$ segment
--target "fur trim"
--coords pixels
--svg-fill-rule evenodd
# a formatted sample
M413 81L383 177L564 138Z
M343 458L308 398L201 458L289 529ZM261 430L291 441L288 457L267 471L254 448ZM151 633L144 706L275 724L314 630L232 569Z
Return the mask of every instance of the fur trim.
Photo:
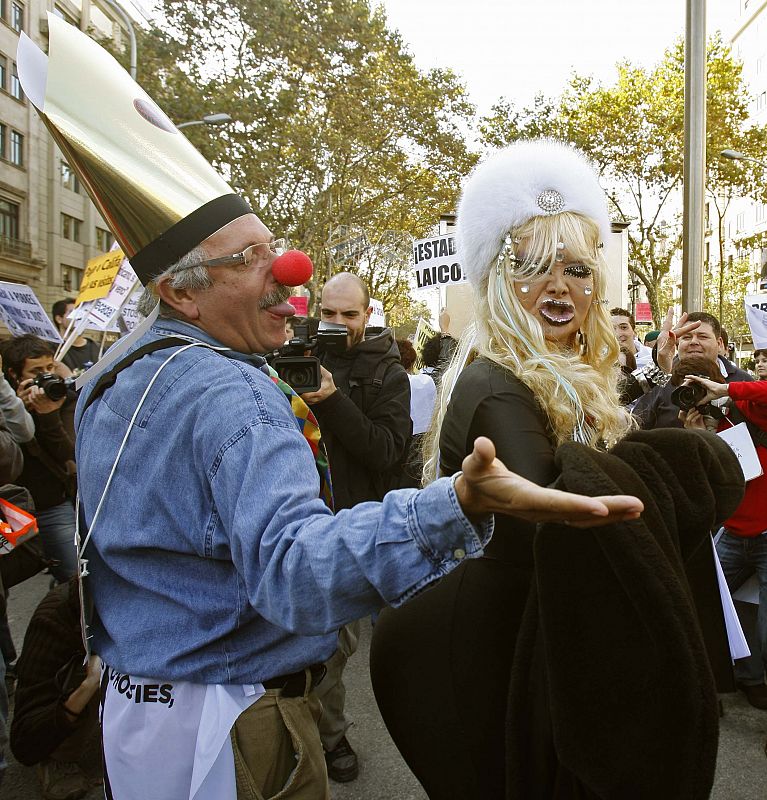
M611 229L605 194L599 184L597 174L592 165L582 153L570 145L553 139L538 139L518 142L496 153L477 168L465 183L458 208L456 234L462 267L470 282L475 288L485 279L507 233L528 220L543 213L536 201L541 193L553 189L565 200L561 211L577 211L598 223L603 242L607 242Z

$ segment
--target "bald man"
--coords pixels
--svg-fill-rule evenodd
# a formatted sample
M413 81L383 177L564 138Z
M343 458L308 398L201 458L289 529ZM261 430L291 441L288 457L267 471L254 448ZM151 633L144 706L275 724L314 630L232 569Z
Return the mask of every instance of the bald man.
M338 353L327 352L322 357L322 385L317 392L302 395L317 417L331 465L336 510L350 507L362 501L381 500L397 475L411 434L409 379L400 362L399 352L392 332L386 328L366 338L365 331L371 312L368 288L359 277L351 273L341 273L330 279L322 290L321 315L323 321L345 325L347 329L347 345L345 351ZM348 658L356 649L360 623L352 623L339 631L339 649L328 664L328 673L318 689L324 708L320 728L329 776L340 783L354 780L359 772L357 758L345 735L351 723L344 711L345 691L341 674Z

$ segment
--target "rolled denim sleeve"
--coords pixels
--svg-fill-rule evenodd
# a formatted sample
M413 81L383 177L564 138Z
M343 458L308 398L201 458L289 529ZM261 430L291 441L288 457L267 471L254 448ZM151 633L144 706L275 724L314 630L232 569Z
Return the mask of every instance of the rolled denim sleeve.
M454 478L444 478L419 491L407 489L390 492L381 503L367 502L333 515L318 498L319 483L311 451L291 417L270 423L256 422L238 431L221 449L209 474L216 511L216 537L226 539L249 602L264 618L286 630L306 635L323 634L379 609L384 604L399 605L451 571L463 560L481 555L492 533L492 518L475 525L463 514L455 492Z

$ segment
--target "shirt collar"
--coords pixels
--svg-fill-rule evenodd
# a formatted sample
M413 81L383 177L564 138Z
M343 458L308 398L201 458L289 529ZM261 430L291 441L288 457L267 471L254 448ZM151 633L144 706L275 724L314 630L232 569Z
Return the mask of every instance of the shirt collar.
M267 362L263 356L256 354L249 354L241 353L225 346L206 331L190 323L175 318L159 317L150 329L153 334L160 336L175 336L195 341L203 342L221 350L226 357L249 364L268 374Z

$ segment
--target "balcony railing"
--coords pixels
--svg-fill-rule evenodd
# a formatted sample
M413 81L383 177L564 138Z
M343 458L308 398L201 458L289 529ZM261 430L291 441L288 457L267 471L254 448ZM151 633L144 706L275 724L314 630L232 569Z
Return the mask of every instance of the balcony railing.
M0 256L6 256L18 259L27 260L31 260L31 243L5 236L0 236Z

